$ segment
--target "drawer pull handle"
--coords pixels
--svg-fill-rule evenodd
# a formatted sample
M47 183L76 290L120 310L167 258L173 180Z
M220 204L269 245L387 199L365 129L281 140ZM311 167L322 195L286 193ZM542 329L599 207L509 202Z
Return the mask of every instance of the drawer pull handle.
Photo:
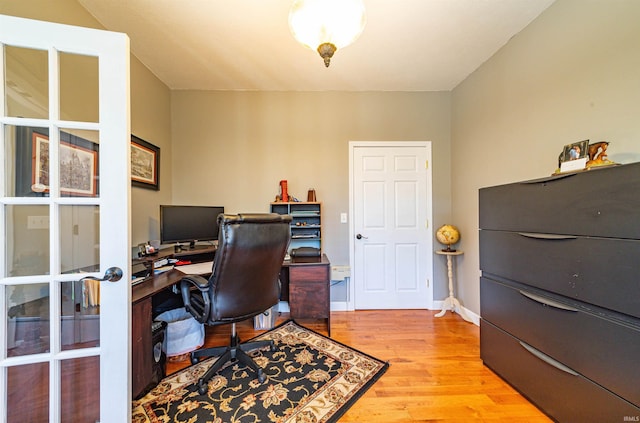
M518 232L519 235L524 237L537 239L552 240L566 240L577 239L577 236L567 235L546 234L538 233L532 233Z
M548 306L567 311L578 312L579 310L575 308L566 305L546 298L521 290L518 290L520 294L534 301L542 304Z
M557 369L574 376L578 376L579 374L570 368L543 353L521 341L519 341L520 345L524 348L530 353L541 360Z

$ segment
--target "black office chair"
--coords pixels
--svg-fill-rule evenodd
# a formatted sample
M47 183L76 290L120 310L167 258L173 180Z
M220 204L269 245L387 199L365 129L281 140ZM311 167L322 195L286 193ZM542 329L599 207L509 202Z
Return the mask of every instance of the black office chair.
M268 346L274 352L275 347L272 341L241 343L236 333L235 323L261 314L279 302L280 292L279 274L290 239L290 228L291 216L275 214L242 214L236 215L220 214L218 218L219 228L219 244L214 259L212 274L208 280L200 276L192 275L183 278L180 285L185 308L198 321L207 325L232 324L231 342L229 346L200 349L191 353L191 363L197 363L202 357L221 356L198 381L199 393L206 393L208 380L230 360L238 360L256 371L261 384L266 378L262 370L245 351Z

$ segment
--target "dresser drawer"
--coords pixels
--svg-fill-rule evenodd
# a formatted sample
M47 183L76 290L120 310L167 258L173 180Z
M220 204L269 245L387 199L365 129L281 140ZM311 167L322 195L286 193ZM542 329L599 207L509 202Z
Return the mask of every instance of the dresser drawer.
M483 319L499 327L592 380L604 386L630 402L640 406L640 390L635 383L628 382L640 380L640 367L637 363L640 352L640 326L634 328L631 322L623 322L592 314L580 309L569 303L562 303L539 292L528 289L524 286L514 287L485 278L481 278L481 314Z
M539 234L528 234L488 230L481 230L479 235L480 255L480 267L484 274L489 273L546 290L585 302L640 318L640 284L638 280L640 273L640 241L568 236L556 237Z
M640 409L572 370L550 360L538 351L482 319L481 324L481 357L485 364L503 378L546 413L559 422L578 422L583 423L622 422L640 415ZM629 376L628 381L634 380Z
M480 229L488 229L619 238L640 239L640 163L625 165L557 176L538 180L510 184L480 189L479 194Z

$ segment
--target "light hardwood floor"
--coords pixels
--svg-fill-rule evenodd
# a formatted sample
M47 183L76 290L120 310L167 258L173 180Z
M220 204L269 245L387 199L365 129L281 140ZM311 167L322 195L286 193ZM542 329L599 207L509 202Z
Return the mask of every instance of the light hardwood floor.
M418 310L373 310L350 312L333 312L331 334L333 339L390 363L388 371L349 410L339 421L344 422L379 423L404 422L551 422L546 416L484 365L480 359L479 328L450 312L441 318L435 318L436 311ZM230 326L207 327L206 346L228 343ZM254 330L251 320L236 325L241 339L246 340L263 332ZM326 335L326 327L319 321L301 321L296 322ZM167 364L167 372L172 373L190 364L188 360ZM277 324L289 318L284 312L278 317Z

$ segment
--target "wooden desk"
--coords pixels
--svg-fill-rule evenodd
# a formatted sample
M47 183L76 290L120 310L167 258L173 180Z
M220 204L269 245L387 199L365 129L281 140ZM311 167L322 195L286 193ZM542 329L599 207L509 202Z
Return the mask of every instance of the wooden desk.
M281 275L283 292L282 297L289 302L291 317L295 319L326 319L328 335L330 336L330 262L324 253L321 257L299 258L284 261ZM152 323L152 296L164 290L170 288L181 280L185 273L181 272L178 268L162 273L132 287L131 297L132 305L132 392L134 399L145 390L153 376L153 351L151 327Z

